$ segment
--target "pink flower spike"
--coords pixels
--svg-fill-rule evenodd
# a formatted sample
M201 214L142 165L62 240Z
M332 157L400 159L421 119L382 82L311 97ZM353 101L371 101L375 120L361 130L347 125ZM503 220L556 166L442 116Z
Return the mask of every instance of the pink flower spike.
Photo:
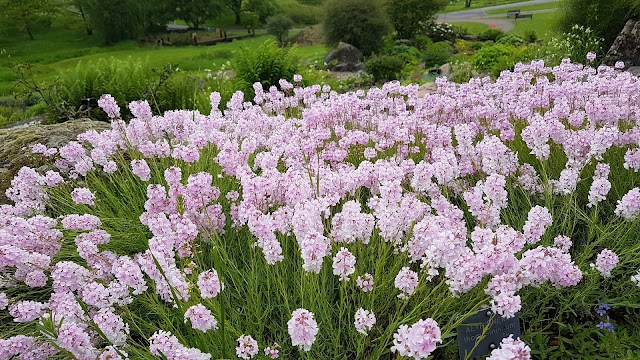
M290 337L291 335L292 345L300 347L303 351L309 351L315 341L318 330L317 322L314 319L314 314L305 309L299 308L292 313L292 317L287 324Z

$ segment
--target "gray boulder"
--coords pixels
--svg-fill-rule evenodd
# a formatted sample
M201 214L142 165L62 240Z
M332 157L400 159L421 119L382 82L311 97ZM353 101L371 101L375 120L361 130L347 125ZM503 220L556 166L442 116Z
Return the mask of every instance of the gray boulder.
M619 61L623 61L626 68L634 66L640 66L640 21L628 20L623 29L619 34L603 59L603 63L607 65L613 65Z
M336 48L335 48L326 56L325 61L329 70L338 71L357 71L362 68L362 63L363 55L357 48L352 45L346 43L340 42Z
M627 71L636 76L640 76L640 66L632 66L628 68L627 68L626 72Z
M452 64L447 63L439 67L439 71L440 75L445 76L446 76L450 75L452 70L451 65Z

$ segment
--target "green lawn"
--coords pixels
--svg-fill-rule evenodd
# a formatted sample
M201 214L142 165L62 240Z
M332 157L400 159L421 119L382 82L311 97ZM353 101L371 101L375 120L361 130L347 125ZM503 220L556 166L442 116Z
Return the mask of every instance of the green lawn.
M491 6L501 5L522 2L528 0L472 0L471 7L469 8L465 8L465 0L452 0L446 7L442 12L444 13L457 11L469 9L474 9L486 7Z
M485 31L489 29L489 27L487 24L474 22L451 22L450 24L452 25L461 27L466 29L468 33L475 34L480 34Z
M9 95L16 79L10 66L12 62L24 62L32 63L38 80L43 81L50 81L63 72L76 66L80 61L85 62L112 57L120 59L133 58L147 58L149 64L155 67L161 68L168 64L174 65L184 71L201 71L205 69L217 70L224 62L232 60L235 51L242 47L254 47L273 37L269 36L264 36L210 46L158 47L154 45L139 45L135 42L131 41L119 43L114 46L106 46L102 45L99 38L88 37L72 31L62 30L53 30L46 33L36 33L36 40L31 41L21 34L13 38L0 38L0 49L5 49L6 53L0 60L0 97ZM300 58L314 60L321 59L326 55L327 49L323 46L307 46L296 49L296 53ZM10 58L11 62L7 61L7 54Z
M514 9L518 9L522 11L522 12L538 10L542 10L558 8L561 6L559 1L555 1L557 2L553 2L523 6L514 6L513 10ZM490 10L484 12L487 14L505 14L510 9L499 9L495 10Z
M516 28L510 32L519 36L523 36L527 30L534 30L540 39L548 39L554 36L556 32L556 26L562 14L559 10L554 12L534 14L532 19L523 19L515 21Z

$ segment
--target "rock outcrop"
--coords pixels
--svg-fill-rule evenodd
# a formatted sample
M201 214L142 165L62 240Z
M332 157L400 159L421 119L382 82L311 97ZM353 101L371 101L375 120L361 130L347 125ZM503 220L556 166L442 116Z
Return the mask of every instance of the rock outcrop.
M110 124L105 122L88 119L79 119L68 121L63 123L50 125L38 125L21 128L5 129L0 129L0 204L9 202L5 194L5 190L9 187L13 178L20 168L27 166L37 168L45 165L42 156L36 154L32 154L29 149L32 144L41 143L49 147L59 147L64 145L70 141L75 139L79 134L92 129L99 131L109 128Z
M364 68L362 61L363 55L359 49L352 45L342 42L341 42L325 57L325 62L329 70L336 71L344 71L353 72L361 70Z
M625 69L631 67L640 66L640 21L628 20L623 29L617 37L609 50L603 59L603 63L612 66L619 61L623 61L625 65Z

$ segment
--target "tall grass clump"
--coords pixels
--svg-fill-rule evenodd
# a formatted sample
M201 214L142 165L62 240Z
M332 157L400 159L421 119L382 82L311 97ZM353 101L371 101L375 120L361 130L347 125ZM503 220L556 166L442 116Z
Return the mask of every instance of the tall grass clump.
M82 100L92 98L96 101L102 94L109 93L121 103L126 104L140 98L146 98L152 103L155 111L168 110L167 104L157 97L160 92L167 91L166 81L174 71L170 66L164 69L155 69L149 65L147 60L131 58L124 60L114 58L102 59L89 62L80 62L73 68L64 72L48 87L40 89L43 99L49 106L54 116L60 119L74 118L79 113L90 110Z
M274 41L266 41L257 48L241 48L235 57L233 68L235 76L238 82L238 87L245 90L247 94L252 93L252 85L259 82L265 90L271 86L278 85L280 79L293 80L293 76L300 70L300 65L299 60L295 55L290 47L279 47Z
M49 167L21 169L7 193L13 204L0 206L0 263L3 281L0 296L0 354L7 357L94 359L190 359L243 358L326 359L459 358L456 338L459 324L479 310L494 312L491 318L521 316L522 339L504 338L488 359L594 357L633 358L639 356L637 326L640 271L636 233L640 223L640 152L637 141L640 101L635 94L639 79L612 66L595 68L567 61L552 69L537 61L502 72L495 81L485 78L458 85L440 77L436 93L418 97L417 87L391 82L370 90L339 94L319 85L304 87L298 74L265 90L255 83L252 103L237 91L220 112L221 93L210 93L210 111L176 110L153 116L149 101L129 102L130 122L122 121L122 110L111 95L102 95L98 104L113 122L110 131L90 131L57 150L37 143L29 150L48 160Z

